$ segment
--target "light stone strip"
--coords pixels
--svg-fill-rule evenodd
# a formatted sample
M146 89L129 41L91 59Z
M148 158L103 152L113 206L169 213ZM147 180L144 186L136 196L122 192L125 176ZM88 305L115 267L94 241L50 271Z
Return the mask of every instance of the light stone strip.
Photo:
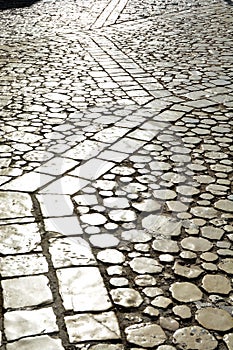
M97 19L94 23L91 28L100 28L106 25L114 24L122 11L125 7L128 1L129 0L111 0Z
M117 20L119 16L127 4L128 2L128 0L120 0L116 7L114 12L112 12L110 16L108 18L105 24L106 26L109 25L116 23Z
M92 37L92 41L90 49L90 53L92 56L105 71L110 75L110 71L113 67L117 69L117 75L111 74L111 79L125 92L127 96L138 104L142 105L153 100L154 100L154 96L144 89L142 85L139 81L136 76L132 76L126 68L122 68L121 64L119 63L119 59L123 61L123 60L127 60L128 66L130 68L138 69L138 74L146 74L146 72L132 60L130 59L124 54L113 44L107 38L101 37L101 39L95 36L96 37ZM128 90L128 83L133 83L133 90ZM153 83L158 83L155 79ZM106 50L102 49L103 46Z
M119 0L113 0L108 3L108 4L92 26L92 28L101 28L107 20L116 6L118 4Z

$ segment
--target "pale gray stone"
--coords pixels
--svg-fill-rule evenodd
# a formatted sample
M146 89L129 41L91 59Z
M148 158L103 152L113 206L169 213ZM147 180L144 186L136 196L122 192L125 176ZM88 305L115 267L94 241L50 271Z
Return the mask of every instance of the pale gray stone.
M97 254L97 259L105 263L112 264L120 264L124 262L125 260L125 256L124 258L123 252L122 254L119 250L113 249L106 249L104 250L103 250Z
M233 328L233 319L230 314L226 311L225 310L211 307L207 307L202 309L201 309L196 312L195 317L199 324L204 327L210 330L221 331L227 331Z
M153 241L152 248L157 251L165 253L178 253L179 251L179 247L176 241L174 241L167 239L158 239Z
M169 289L171 291L173 298L179 301L184 302L189 302L201 300L202 296L202 292L201 291L195 284L188 282L174 282Z
M16 224L10 225L0 226L1 234L0 250L3 255L25 253L33 251L41 250L40 246L41 238L38 227L35 223L31 223L27 224L20 224L22 225Z
M176 187L177 192L181 194L181 195L188 196L193 196L201 192L200 191L198 188L192 186L186 185L179 185L181 186L177 186L177 189Z
M58 327L56 323L56 318L54 313L51 307L35 310L28 310L12 311L5 313L4 317L5 333L8 341L12 340L16 340L23 337L42 334L47 333L58 332Z
M182 319L187 319L191 318L192 314L191 313L191 309L186 305L178 305L174 306L172 310L173 310L173 313L177 316L178 316Z
M229 212L233 212L233 201L231 200L223 199L218 201L214 204L215 208L216 208L223 211Z
M84 223L86 223L90 225L97 226L105 224L107 220L105 216L99 213L93 213L89 214L85 214L80 216L80 220Z
M171 331L176 331L179 327L179 323L173 318L169 317L165 317L161 316L159 320L160 324L160 326L164 329Z
M126 328L125 331L128 342L141 346L144 348L151 348L157 345L162 344L164 343L167 338L164 332L160 326L154 324L148 323L140 323L142 324L133 325Z
M20 308L32 306L38 306L44 304L52 303L53 299L51 291L48 285L50 280L45 276L26 276L28 277L23 277L3 280L1 283L3 290L3 304L6 309L11 308Z
M153 191L153 195L156 199L165 200L165 201L175 199L177 195L175 191L167 189L158 189Z
M195 252L202 251L202 252L209 251L213 246L213 244L206 239L205 239L201 237L185 237L181 242L181 246L185 249L190 250Z
M70 266L91 265L96 264L95 258L91 251L89 244L83 239L79 237L71 237L69 238L55 238L50 240L49 249L53 263L54 267L56 268Z
M107 291L104 285L103 280L97 267L78 267L76 268L68 268L57 270L57 274L60 288L60 292L62 297L64 306L66 310L83 311L101 311L109 309L111 307L111 303L108 296Z
M111 234L107 234L107 233L105 234L101 234L91 235L91 237L89 239L91 244L96 247L103 248L115 247L116 246L119 244L119 239L115 237Z
M3 219L7 219L11 218L13 219L21 217L32 217L32 202L30 196L27 194L16 192L2 192L1 190L0 195L0 220Z
M228 274L233 274L233 259L229 258L225 258L227 259L224 259L218 264L218 268L223 271L227 273Z
M150 199L145 199L138 203L132 203L132 206L136 209L143 212L152 212L159 211L161 208L161 204L154 200Z
M4 277L13 277L26 275L30 275L44 273L48 272L48 266L47 262L45 258L42 254L32 254L28 255L15 255L11 256L11 255L5 257L1 257L0 262L1 275Z
M191 326L189 327L181 328L174 333L173 338L174 343L181 349L184 350L213 350L217 348L218 344L218 343L214 336L209 333L208 331L201 327L197 326Z
M225 334L223 338L224 341L227 346L228 350L233 350L233 333L228 333L230 334Z
M112 297L113 302L117 305L119 305L125 307L125 308L138 307L142 304L143 300L139 292L131 288L116 288L118 289L113 289L110 293Z
M104 198L103 203L104 206L110 208L121 209L128 208L130 206L129 202L127 198L119 197L107 197L109 198Z
M158 296L156 297L151 302L151 303L154 307L166 309L172 304L172 300L169 298L162 296Z
M163 266L160 264L159 264L157 260L151 258L143 257L137 257L133 259L129 264L133 271L134 271L141 274L150 273L159 273L163 270Z
M198 206L196 207L191 208L190 212L195 216L203 218L211 219L215 217L217 217L218 213L219 212L215 209L211 207Z
M230 293L231 289L231 285L230 280L226 277L222 275L216 275L218 274L212 275L208 274L210 275L205 275L202 280L202 288L206 290L209 293L228 295Z
M113 311L97 314L79 314L72 316L65 316L65 322L67 327L69 338L71 343L76 343L84 341L112 340L116 339L120 339L120 332L117 320L115 315Z
M128 230L130 231L126 231L122 232L121 236L123 240L126 240L131 242L138 243L147 242L151 240L151 235L147 233L142 230Z
M189 266L182 265L178 262L175 262L173 269L176 275L182 276L188 279L191 279L199 277L203 272L203 270L197 266L193 265L189 265Z
M155 235L174 236L179 236L181 232L182 222L174 219L173 218L162 215L154 215L152 214L148 216L144 218L143 217L142 224L143 228L144 228Z
M114 221L117 222L123 221L124 222L128 222L135 221L137 217L134 211L130 210L123 210L118 209L114 210L111 210L109 213L109 218Z
M7 344L6 349L9 350L41 350L41 348L43 348L47 350L64 350L64 348L60 339L54 338L47 335L40 335L42 336L31 337L25 338L12 343Z
M205 226L201 228L201 233L203 237L214 240L219 240L223 237L224 233L224 231L223 229L211 226Z

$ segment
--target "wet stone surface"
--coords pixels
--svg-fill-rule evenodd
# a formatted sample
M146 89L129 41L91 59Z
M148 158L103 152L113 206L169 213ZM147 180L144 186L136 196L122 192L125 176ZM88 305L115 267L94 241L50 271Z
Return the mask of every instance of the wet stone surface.
M2 350L129 350L155 349L160 350L233 350L232 319L232 276L233 272L232 121L233 94L232 73L232 7L229 1L217 0L211 2L195 0L173 1L105 0L69 1L41 0L25 7L15 8L0 1L1 17L0 59L1 113L0 136L0 298L2 305L0 316L0 346Z

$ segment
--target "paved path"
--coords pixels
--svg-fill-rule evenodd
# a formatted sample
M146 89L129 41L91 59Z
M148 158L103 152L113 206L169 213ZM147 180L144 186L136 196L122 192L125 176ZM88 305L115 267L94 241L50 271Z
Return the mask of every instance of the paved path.
M41 0L29 8L4 10L0 14L0 89L1 94L0 153L0 250L1 350L77 350L125 350L159 349L233 350L232 290L233 258L232 138L233 92L232 75L232 7L229 1L184 1L90 0Z

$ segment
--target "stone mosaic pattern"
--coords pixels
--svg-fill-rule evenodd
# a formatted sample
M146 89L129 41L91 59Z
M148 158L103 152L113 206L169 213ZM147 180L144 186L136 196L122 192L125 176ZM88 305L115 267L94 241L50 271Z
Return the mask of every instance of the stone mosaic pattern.
M1 109L0 138L0 303L0 349L5 350L126 350L130 349L187 350L233 350L232 285L233 264L232 125L233 90L232 77L232 3L216 0L210 2L194 0L171 1L103 0L40 0L30 7L1 10L0 63Z

